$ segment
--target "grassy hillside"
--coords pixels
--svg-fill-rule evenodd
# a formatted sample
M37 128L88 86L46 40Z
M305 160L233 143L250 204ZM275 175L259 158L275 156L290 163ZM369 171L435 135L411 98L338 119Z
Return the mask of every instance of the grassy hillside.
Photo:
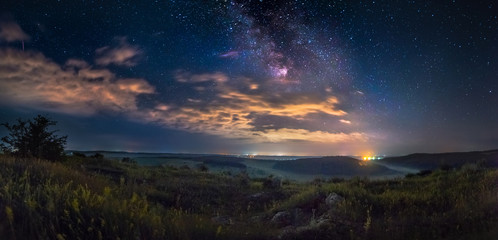
M216 174L189 168L155 167L142 167L134 164L87 157L72 157L61 163L52 163L41 160L26 159L16 160L10 157L0 156L0 236L4 239L279 239L438 239L495 239L498 233L498 171L469 166L457 171L438 171L421 176L416 175L402 179L375 181L362 178L347 180L335 179L327 181L318 179L308 183L281 182L273 178L249 179L245 174L233 175Z
M458 168L466 164L479 164L486 167L498 167L498 150L490 150L488 151L460 152L428 154L420 153L397 157L390 157L379 160L379 162L396 166L415 168L421 170L432 169L436 169L442 166L453 168Z

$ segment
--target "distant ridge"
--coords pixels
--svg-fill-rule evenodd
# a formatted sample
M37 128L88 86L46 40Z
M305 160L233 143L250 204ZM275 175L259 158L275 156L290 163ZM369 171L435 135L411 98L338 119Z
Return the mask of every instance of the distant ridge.
M498 149L493 150L464 152L433 153L418 153L397 157L387 157L379 161L382 163L396 166L414 168L421 170L430 169L436 169L444 165L451 167L460 167L466 164L480 164L487 167L498 167Z
M280 161L275 164L273 168L279 170L287 171L302 174L316 175L333 176L374 176L393 175L400 174L400 172L395 171L384 166L378 165L372 162L364 162L351 157L341 156L333 156L331 157L309 158L287 161Z

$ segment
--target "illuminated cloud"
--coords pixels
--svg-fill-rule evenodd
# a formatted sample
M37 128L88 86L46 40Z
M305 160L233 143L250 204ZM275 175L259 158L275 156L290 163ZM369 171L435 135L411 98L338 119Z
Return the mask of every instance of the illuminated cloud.
M3 102L7 102L14 105L80 115L86 115L93 114L99 111L109 111L124 112L137 111L137 96L141 94L151 94L155 92L154 87L142 79L131 79L118 78L107 69L93 69L85 61L73 59L68 60L65 65L61 66L47 58L43 54L29 51L25 52L9 49L0 49L0 97Z
M351 124L351 121L343 119L338 120L342 123L347 124Z
M25 33L17 23L11 22L0 22L0 41L12 42L17 41L26 41L30 39L30 36Z
M100 48L96 50L97 57L95 61L98 65L105 66L112 64L122 66L134 66L137 64L138 58L142 53L137 47L129 45L124 37L122 38L117 38L118 45L115 47L107 46Z
M232 101L234 105L239 105L238 107L248 112L264 113L269 115L302 118L309 114L316 113L325 113L331 115L340 116L348 114L342 110L338 110L333 106L338 103L336 97L328 97L325 101L315 102L309 99L303 99L298 103L287 103L293 99L286 99L289 100L285 103L276 104L268 101L263 95L250 95L235 91L231 92L223 93L218 97Z
M14 50L10 48L0 49L0 100L4 103L18 106L77 115L90 115L108 111L123 114L130 119L147 123L153 123L166 127L190 132L214 135L230 139L241 139L250 143L309 142L328 144L355 142L366 142L368 138L367 134L346 129L321 129L309 128L304 125L289 127L277 121L269 125L260 123L257 119L277 117L302 122L309 122L318 115L349 125L351 121L340 118L349 114L338 107L341 102L329 91L325 91L323 96L312 93L282 92L274 93L268 82L257 82L250 78L242 77L232 78L221 72L195 74L187 71L176 71L173 76L177 82L183 83L186 88L196 91L197 95L187 97L181 101L173 102L158 101L147 107L138 103L139 95L157 94L156 89L145 80L138 78L119 78L105 66L112 64L116 65L133 66L140 51L135 47L129 46L123 37L116 48L106 47L97 50L98 58L94 61L101 67L94 67L91 63L78 59L69 59L63 64L59 64L49 59L39 52Z
M66 61L65 66L68 67L74 67L82 69L84 68L88 68L89 66L90 65L86 62L82 60L76 59L70 59Z
M339 132L317 131L300 128L294 129L281 126L278 122L268 126L259 126L254 119L275 116L305 121L313 114L322 114L326 116L335 117L347 115L347 112L336 108L339 103L336 97L332 96L321 98L315 96L300 94L293 94L273 95L266 92L253 92L251 85L259 86L248 79L239 82L250 87L246 92L230 85L230 78L222 73L202 74L191 74L187 72L181 72L175 75L177 81L186 83L195 84L200 82L211 81L218 83L214 90L218 93L214 97L203 99L189 99L182 105L172 105L159 104L154 108L138 112L137 118L144 119L148 122L154 122L163 126L195 132L221 136L228 138L245 139L251 142L272 142L303 141L328 143L368 141L367 135L359 132ZM338 120L343 122L348 120Z
M350 142L355 142L359 141L363 142L367 140L366 135L361 133L355 132L347 134L345 133L332 133L321 131L311 131L304 129L291 129L284 128L280 129L272 129L267 131L261 132L256 133L265 139L269 142L279 142L283 140L295 140L316 142L327 143Z

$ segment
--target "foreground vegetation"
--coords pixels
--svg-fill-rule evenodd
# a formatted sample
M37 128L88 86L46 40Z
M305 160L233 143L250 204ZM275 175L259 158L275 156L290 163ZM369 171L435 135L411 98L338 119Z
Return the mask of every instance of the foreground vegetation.
M269 178L261 179L250 179L244 174L212 174L205 168L141 167L128 158L123 162L106 160L98 155L88 157L80 154L59 162L30 159L18 159L0 154L0 236L4 239L279 239L495 239L498 233L498 171L469 165L457 170L426 172L401 179L373 181L363 178L319 180L303 184ZM332 194L338 196L333 202L329 199Z

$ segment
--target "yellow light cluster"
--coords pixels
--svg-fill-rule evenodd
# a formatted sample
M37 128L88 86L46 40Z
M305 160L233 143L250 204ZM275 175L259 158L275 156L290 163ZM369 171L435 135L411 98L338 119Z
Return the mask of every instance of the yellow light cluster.
M380 159L380 157L370 156L365 156L367 157L363 157L364 162L365 161L376 160Z

